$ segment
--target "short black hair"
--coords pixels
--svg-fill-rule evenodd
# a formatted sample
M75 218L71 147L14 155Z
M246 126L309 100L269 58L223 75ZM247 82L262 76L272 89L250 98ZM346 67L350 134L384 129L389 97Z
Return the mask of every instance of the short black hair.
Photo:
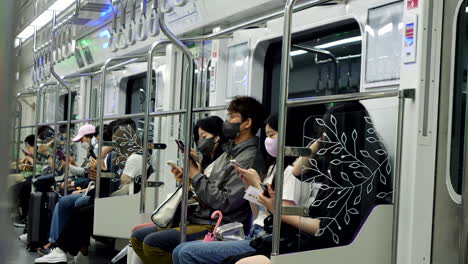
M198 142L199 138L198 129L200 128L212 134L216 137L217 135L220 139L220 142L224 144L225 140L222 128L223 124L223 120L220 117L216 116L210 116L205 118L198 120L193 129L193 134L195 142Z
M110 125L104 124L103 136L103 140L104 142L108 142L112 141L112 131ZM97 126L96 129L96 136L100 136L99 135L100 126Z
M67 127L67 125L65 124L63 124L59 126L59 133L63 133L62 134L66 133ZM71 130L75 128L75 124L70 124L70 128Z
M24 140L25 143L32 147L34 146L35 136L31 134L32 135L28 135Z
M132 131L136 131L136 124L132 119L128 118L124 119L120 119L113 121L109 124L109 127L112 132L115 132L116 129L122 126L128 125L134 130Z
M256 134L263 124L265 116L263 107L261 103L256 99L252 97L246 96L236 96L230 103L227 109L230 112L235 112L240 113L243 121L247 120L249 117L252 121L252 134Z
M49 138L53 138L55 133L54 134L54 129L51 128L53 127L47 126L40 126L39 128L38 126L37 136L38 134L38 139L43 140L45 140Z

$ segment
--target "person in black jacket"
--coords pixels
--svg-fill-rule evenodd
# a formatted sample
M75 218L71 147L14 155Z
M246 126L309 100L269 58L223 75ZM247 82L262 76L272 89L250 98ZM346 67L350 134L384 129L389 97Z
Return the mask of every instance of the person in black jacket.
M206 206L197 206L196 211L187 218L190 223L187 227L187 241L200 240L213 228L211 217L212 211L222 210L224 223L235 222L246 222L250 220L250 208L248 202L243 199L244 191L243 185L229 161L235 159L243 168L252 168L257 155L258 139L255 135L263 124L264 118L263 106L255 99L251 97L236 97L229 103L227 120L223 123L223 134L230 141L222 155L216 159L209 177L203 173L200 164L190 163L190 176L193 188L199 200ZM164 230L159 230L155 227L151 226L137 230L132 234L131 243L135 252L146 264L155 263L167 264L172 262L171 253L180 242L180 228L175 228Z

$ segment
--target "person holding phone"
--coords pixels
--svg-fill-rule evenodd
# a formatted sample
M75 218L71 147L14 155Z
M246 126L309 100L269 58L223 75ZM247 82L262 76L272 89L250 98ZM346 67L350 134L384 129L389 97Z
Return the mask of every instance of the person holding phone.
M223 154L223 145L226 141L223 134L223 120L217 116L210 116L205 118L198 120L193 129L193 135L197 148L199 154L192 149L191 152L191 156L197 160L201 157L200 165L205 174L209 177L215 160ZM176 162L169 160L165 163L170 167L175 179L178 184L182 183L183 170ZM154 223L151 222L138 225L132 229L132 233L140 229L147 227L155 227ZM133 248L129 247L130 251L128 255L133 261L130 263L142 263L137 261L139 259L138 255L133 254ZM179 148L185 149L182 141L182 144L177 143Z
M215 160L223 154L223 145L226 141L223 132L223 120L217 116L211 116L198 120L193 129L193 134L198 150L201 155L201 161L200 163L202 171L209 176L213 167ZM177 181L181 184L183 170L175 164L171 165L171 171L175 176ZM191 150L191 157L198 157L197 153L193 150ZM182 145L178 144L179 147L185 148L182 141Z
M254 218L253 227L247 239L240 241L224 241L205 243L198 241L180 244L173 252L173 263L177 264L200 263L222 263L227 257L256 251L250 247L250 239L263 230L263 223L269 214L265 207L250 202L250 206ZM231 163L239 177L242 181L246 190L250 185L264 191L264 195L269 197L268 187L273 184L276 171L276 162L278 137L277 126L278 120L277 115L270 115L265 122L265 131L266 137L264 144L267 152L273 160L273 164L269 167L267 176L263 181L255 169L245 169L236 161L232 159ZM298 205L302 202L309 200L309 196L310 192L301 191L301 182L294 177L291 172L292 167L288 166L284 173L283 204L291 206ZM309 184L303 188L310 188Z
M236 222L246 223L250 218L250 209L247 201L243 199L244 191L243 184L233 167L225 168L233 158L245 168L254 167L257 154L258 139L255 135L264 122L263 107L257 100L251 97L236 97L229 103L227 120L223 124L223 134L229 141L224 152L214 162L209 178L203 171L202 166L198 163L190 162L189 176L192 181L193 190L206 207L197 206L196 211L187 218L190 223L187 227L187 241L201 239L214 228L211 218L211 213L216 210L223 210L223 223ZM134 250L144 263L171 263L171 254L174 248L180 244L180 231L176 228L165 230L159 230L155 227L151 226L134 231L131 238L131 243ZM216 142L210 140L209 144Z

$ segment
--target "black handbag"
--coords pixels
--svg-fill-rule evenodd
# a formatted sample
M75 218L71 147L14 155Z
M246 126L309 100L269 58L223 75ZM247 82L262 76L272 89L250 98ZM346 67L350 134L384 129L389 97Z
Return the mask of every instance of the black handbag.
M302 232L298 229L282 222L281 226L280 243L280 253L283 254L287 253L298 252L302 250L307 250L310 246L312 241L316 240L315 237L305 232ZM257 254L268 256L270 256L272 247L273 220L273 216L271 215L264 220L264 231L260 232L255 238L250 241L250 246L256 249Z

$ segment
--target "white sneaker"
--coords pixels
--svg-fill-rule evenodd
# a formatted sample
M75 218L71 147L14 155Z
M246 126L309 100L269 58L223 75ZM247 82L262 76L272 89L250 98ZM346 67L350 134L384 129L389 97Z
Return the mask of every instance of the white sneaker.
M74 258L74 263L77 264L89 264L89 260L88 256L84 256L80 251Z
M58 248L53 249L49 254L39 258L35 259L35 262L33 263L63 263L68 261L67 259L67 255L64 251L57 247Z
M23 234L19 236L19 240L24 243L27 243L27 233L26 233L24 234Z

